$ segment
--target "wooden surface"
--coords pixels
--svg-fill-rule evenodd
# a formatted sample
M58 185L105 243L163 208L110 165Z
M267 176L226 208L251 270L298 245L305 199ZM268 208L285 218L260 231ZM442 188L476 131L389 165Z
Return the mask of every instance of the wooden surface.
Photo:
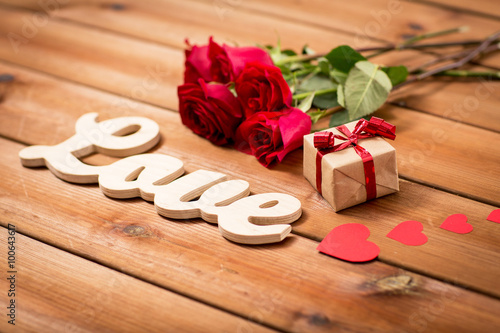
M397 139L391 143L397 150L401 192L335 213L302 176L302 151L295 151L275 168L265 169L251 156L210 144L181 125L175 89L182 81L184 39L203 44L212 34L217 41L244 45L275 44L278 34L284 47L298 49L306 43L320 53L342 43L359 47L395 42L408 35L464 25L471 27L468 32L453 38L483 38L500 28L500 4L496 1L433 1L396 2L402 7L384 21L377 21L377 14L389 9L389 1L287 1L281 0L223 1L74 1L0 0L0 96L0 143L2 179L0 183L1 262L0 307L7 307L7 225L16 225L18 311L14 328L3 314L0 327L1 332L206 332L345 332L497 332L500 328L500 225L486 220L489 213L500 206L500 83L486 80L433 80L412 85L396 93L376 114L397 126ZM293 224L292 235L280 244L257 246L238 245L221 238L216 226L195 218L184 223L158 216L152 204L139 199L116 200L105 197L96 185L74 185L57 179L46 169L22 168L17 153L29 144L55 145L73 135L76 120L87 112L98 112L102 121L121 116L145 116L159 123L162 140L152 151L182 159L187 173L200 169L218 171L249 182L251 193L279 192L294 195L302 202L303 216ZM316 247L334 226L353 222L365 224L371 231L370 239L382 249L377 260L364 264L352 264L317 253ZM409 219L422 222L429 243L416 247L406 246L384 236L398 224ZM408 51L375 59L383 63L414 66L435 56L426 52ZM464 213L475 230L462 236L438 228L449 214ZM477 70L500 69L499 52L474 63ZM89 164L106 165L117 159L96 154L85 159ZM26 37L15 49L7 37L10 32ZM41 4L52 3L48 15Z

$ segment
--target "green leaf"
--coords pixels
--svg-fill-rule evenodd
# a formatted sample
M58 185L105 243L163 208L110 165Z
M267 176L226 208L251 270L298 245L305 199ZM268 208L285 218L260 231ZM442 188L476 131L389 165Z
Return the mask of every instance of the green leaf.
M330 64L326 58L322 57L318 59L318 66L320 69L321 73L325 75L329 75L330 73Z
M345 101L344 90L343 85L341 85L339 84L337 88L337 98L338 104L344 107L345 107Z
M334 107L339 106L338 102L337 101L337 94L336 92L332 92L327 94L315 96L315 97L312 103L315 107L322 109L328 109Z
M303 111L304 112L306 112L311 109L312 103L315 96L315 91L308 96L309 97L304 98L301 102L297 107L299 109Z
M299 85L298 90L305 92L335 88L336 84L328 77L324 75L318 74L316 74L300 81Z
M342 72L336 69L334 69L330 71L330 76L334 79L340 84L344 85L347 78L347 73Z
M281 71L283 76L291 75L292 73L292 71L288 68L290 67L284 66L278 66L278 69L279 67Z
M345 108L343 110L333 113L330 118L329 123L329 127L334 127L350 122L351 120L349 116L348 112Z
M268 49L268 53L270 56L273 62L274 63L275 63L282 59L281 49L278 47L274 47L270 49Z
M374 65L368 61L358 61L349 73L343 92L344 93L345 105L351 119L359 118L372 113L380 107L386 100L392 88L391 82L386 73L380 70L378 65Z
M311 49L308 45L304 45L302 49L302 54L306 55L310 55L315 54L315 51Z
M347 74L353 66L359 61L367 60L366 58L356 51L349 46L345 45L336 47L332 50L325 56L332 66L336 69Z
M313 125L314 124L317 123L322 117L324 113L324 111L322 111L316 110L318 111L314 111L307 113L310 117Z
M298 54L294 51L289 49L285 49L287 50L283 50L281 53L284 55L289 56L295 56Z
M408 71L407 67L403 66L395 66L393 67L383 67L382 70L383 71L387 74L391 82L392 86L395 86L405 81L408 75Z

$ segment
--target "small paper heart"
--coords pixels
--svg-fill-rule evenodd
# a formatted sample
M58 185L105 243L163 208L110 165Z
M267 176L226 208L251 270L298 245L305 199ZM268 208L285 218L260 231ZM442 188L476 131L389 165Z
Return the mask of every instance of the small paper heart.
M403 244L411 246L417 246L425 244L428 240L427 236L423 232L423 226L421 222L410 220L411 221L406 221L399 224L387 234L387 238L388 237L397 241Z
M364 225L356 223L350 223L341 225L333 229L322 241L316 249L323 253L341 259L352 262L364 262L372 260L378 256L380 249L376 244L367 240L370 234L369 229Z
M498 223L500 223L500 209L495 209L488 215L487 220L490 221Z
M467 217L463 214L454 214L450 216L441 224L440 228L456 233L461 234L465 234L470 232L473 230L473 226L471 224L467 223Z

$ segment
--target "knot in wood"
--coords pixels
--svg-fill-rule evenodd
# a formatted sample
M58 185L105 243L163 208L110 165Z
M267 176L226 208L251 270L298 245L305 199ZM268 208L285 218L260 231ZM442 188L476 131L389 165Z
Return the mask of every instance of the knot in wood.
M0 83L5 82L9 82L14 81L15 77L14 76L10 74L4 73L5 74L0 74Z
M123 230L124 233L130 236L146 236L144 235L148 232L147 231L144 227L136 225L130 225L126 227Z
M126 9L124 8L126 8L124 4L118 3L114 3L108 6L113 10L118 11L122 11Z
M376 281L375 285L377 286L379 290L387 292L393 292L398 293L407 291L411 289L416 285L411 276L405 275L398 275L396 276L392 276L386 277Z

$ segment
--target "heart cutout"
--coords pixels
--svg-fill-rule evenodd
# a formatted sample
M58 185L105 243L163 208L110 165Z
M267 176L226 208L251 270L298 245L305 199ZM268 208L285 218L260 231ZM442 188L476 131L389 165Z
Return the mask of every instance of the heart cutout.
M500 209L495 209L488 215L487 220L490 221L498 223L500 223Z
M423 232L423 226L421 222L410 220L411 221L406 221L399 224L387 234L387 238L388 237L397 241L403 244L411 246L417 246L425 244L428 240L427 236Z
M467 219L466 215L462 214L452 214L454 215L450 215L441 225L440 228L456 233L461 234L465 234L470 232L473 230L473 226L471 224L467 223Z
M323 253L341 259L352 262L364 262L372 260L378 256L380 249L376 244L367 240L370 235L369 229L364 225L356 223L350 223L341 225L333 229L322 241L316 249Z

